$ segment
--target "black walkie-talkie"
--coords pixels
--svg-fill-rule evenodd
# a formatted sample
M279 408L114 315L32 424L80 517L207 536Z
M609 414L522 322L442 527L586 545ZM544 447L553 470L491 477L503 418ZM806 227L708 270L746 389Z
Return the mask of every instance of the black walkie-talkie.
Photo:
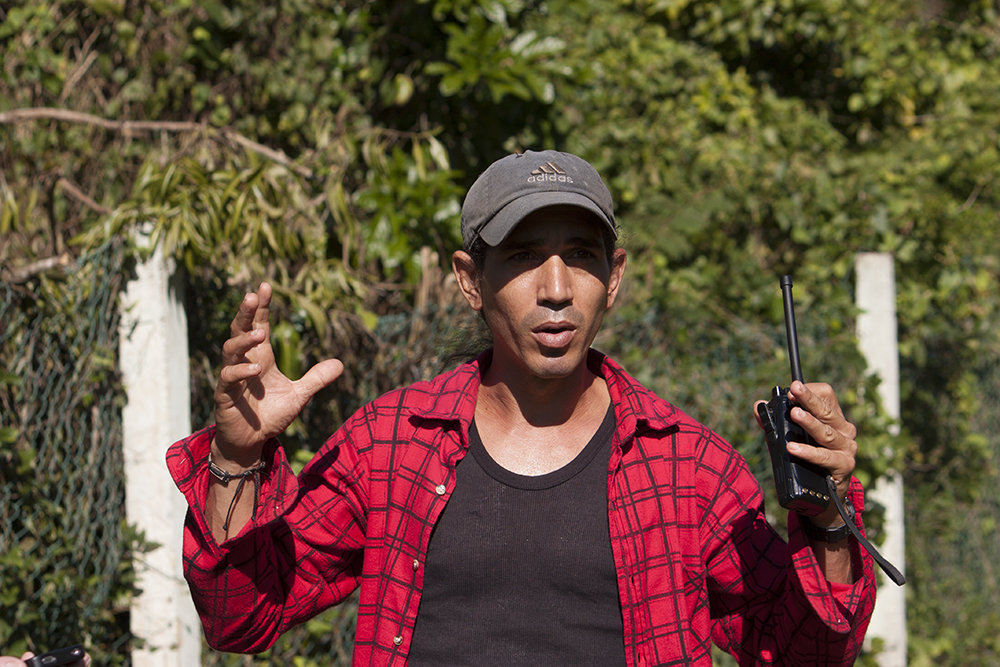
M826 480L827 470L788 454L786 444L791 441L816 445L811 437L797 424L791 420L790 412L793 405L787 395L789 389L775 386L769 403L758 405L758 412L764 427L766 441L770 455L779 504L784 507L806 515L817 515L828 507L831 499ZM783 297L787 343L792 380L803 381L796 333L791 276L783 275L780 280Z
M848 514L836 491L834 480L825 469L788 454L786 444L791 441L814 445L818 444L799 425L791 420L790 411L794 404L787 398L788 389L777 386L772 391L771 401L758 405L758 413L764 426L766 442L769 450L779 503L784 507L806 516L815 516L827 508L832 500L852 534L892 581L898 585L905 585L905 576L879 553L877 549L863 536ZM783 275L780 279L783 300L787 342L792 380L803 381L798 349L792 293L792 280L790 275Z

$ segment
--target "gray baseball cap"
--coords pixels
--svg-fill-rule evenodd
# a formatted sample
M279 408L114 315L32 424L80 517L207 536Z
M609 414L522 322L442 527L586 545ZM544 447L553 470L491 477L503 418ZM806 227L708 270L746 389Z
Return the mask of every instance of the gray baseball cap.
M461 212L461 228L464 248L468 251L478 236L492 247L501 243L521 220L536 210L553 205L573 205L588 211L605 224L617 239L617 233L611 195L596 169L582 158L569 153L548 150L540 152L529 151L504 157L491 164L476 180L467 193Z

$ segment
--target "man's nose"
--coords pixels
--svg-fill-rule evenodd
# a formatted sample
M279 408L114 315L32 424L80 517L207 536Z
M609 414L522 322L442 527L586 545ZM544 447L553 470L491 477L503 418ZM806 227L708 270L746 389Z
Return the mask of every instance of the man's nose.
M571 272L569 268L559 255L552 255L538 268L538 301L541 305L558 306L568 305L572 300Z

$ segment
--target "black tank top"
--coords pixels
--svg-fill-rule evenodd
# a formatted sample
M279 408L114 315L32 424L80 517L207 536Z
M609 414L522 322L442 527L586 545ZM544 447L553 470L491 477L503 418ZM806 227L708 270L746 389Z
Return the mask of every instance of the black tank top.
M623 627L608 522L607 499L607 465L615 423L612 409L581 454L563 468L541 476L523 476L504 469L489 456L473 423L470 433L470 453L458 465L456 487L432 534L428 551L423 590L409 657L411 665L625 665Z

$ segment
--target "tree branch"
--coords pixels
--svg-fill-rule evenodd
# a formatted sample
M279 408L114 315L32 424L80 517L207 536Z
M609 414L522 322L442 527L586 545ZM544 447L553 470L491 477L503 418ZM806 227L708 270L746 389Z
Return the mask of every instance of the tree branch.
M46 272L55 268L65 268L73 264L73 257L68 253L65 252L58 255L40 259L23 266L3 270L4 279L12 283L21 283L26 281L35 275Z
M132 136L141 132L207 132L216 134L227 140L259 154L270 160L286 167L305 178L313 178L312 170L296 164L280 150L272 149L230 129L216 129L204 124L186 121L114 121L90 114L66 109L46 107L16 109L0 113L0 124L10 124L40 120L52 120L96 126L110 131L119 132L125 136Z
M98 203L81 190L75 183L64 177L60 177L56 183L70 196L98 213L105 215L112 213L112 210Z
M983 188L982 184L978 183L963 204L959 207L958 211L959 213L963 212L972 206L978 198Z

